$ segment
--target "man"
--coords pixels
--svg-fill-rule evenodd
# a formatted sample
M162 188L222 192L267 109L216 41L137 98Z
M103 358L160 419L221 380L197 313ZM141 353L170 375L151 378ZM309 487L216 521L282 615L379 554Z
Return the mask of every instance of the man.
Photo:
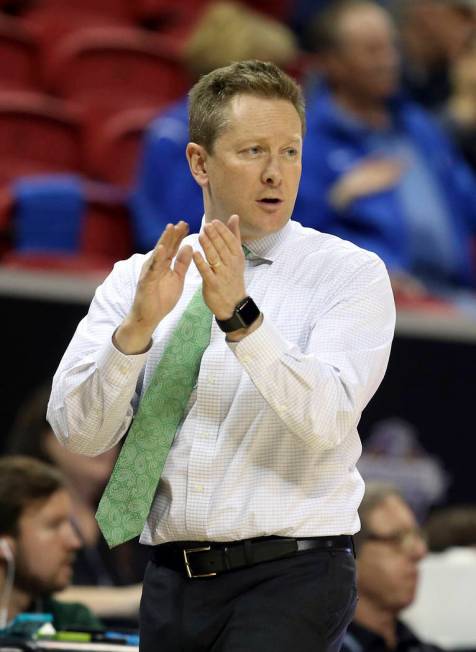
M304 146L303 176L295 210L303 223L341 236L380 255L387 264L396 289L420 293L425 290L447 297L455 289L476 287L476 276L472 256L472 237L476 232L476 212L473 199L476 189L475 180L458 153L430 116L419 107L397 95L399 80L399 60L394 27L386 11L369 0L343 0L333 3L315 24L315 47L319 52L325 81L310 100L308 107L308 133Z
M365 495L359 510L361 522L361 530L356 537L358 590L359 598L354 618L344 639L342 652L383 652L389 650L420 652L437 652L438 648L420 641L411 630L398 620L399 613L414 601L418 579L418 564L427 552L426 544L412 512L396 489L391 486L379 483L371 483L366 486Z
M97 514L106 537L114 544L142 529L141 542L154 546L144 583L140 617L141 649L145 652L179 650L337 650L354 606L354 566L351 537L359 528L357 509L364 487L355 466L361 447L356 428L362 410L379 385L387 364L395 320L393 299L386 270L375 255L290 221L300 178L304 110L300 88L273 64L249 60L218 69L201 78L190 92L190 141L186 151L192 175L203 191L205 215L200 234L186 237L187 224L168 225L152 254L120 263L98 291L87 317L82 321L55 375L48 415L56 434L72 449L92 456L117 443L133 422ZM198 340L204 350L193 381L188 372ZM171 450L164 465L162 451Z
M84 605L77 603L62 603L51 597L54 593L66 588L71 580L74 556L81 544L71 524L72 505L63 477L54 467L30 457L13 455L0 457L0 593L2 597L2 606L7 608L4 626L11 623L17 615L26 612L39 612L53 614L53 625L57 630L78 627L102 627L99 621ZM8 586L13 571L13 585Z

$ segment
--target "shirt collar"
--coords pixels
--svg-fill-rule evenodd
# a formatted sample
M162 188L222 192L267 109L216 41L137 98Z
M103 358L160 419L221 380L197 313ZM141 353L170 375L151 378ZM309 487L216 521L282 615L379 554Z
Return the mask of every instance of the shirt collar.
M373 651L386 650L387 648L384 639L380 635L353 621L348 628L348 633L358 641L364 650ZM403 645L402 649L408 649L413 645L419 644L419 641L413 632L405 625L401 621L397 621L397 626L396 630L397 638L397 647Z
M258 261L272 263L275 259L281 246L289 236L292 229L291 220L287 220L289 221L278 231L270 234L259 239L248 241L244 240L242 244L245 245L249 252L246 259L253 261ZM205 216L202 217L201 229L205 222ZM196 234L197 242L198 244L198 234Z
M252 260L261 260L273 263L282 244L288 237L291 227L290 221L288 221L283 228L278 231L265 236L259 239L249 241L245 240L243 243L251 253L246 257Z

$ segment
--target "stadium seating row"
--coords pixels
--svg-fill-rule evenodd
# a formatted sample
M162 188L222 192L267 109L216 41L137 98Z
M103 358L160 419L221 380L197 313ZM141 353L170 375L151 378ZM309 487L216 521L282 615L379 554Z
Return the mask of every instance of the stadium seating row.
M132 182L140 143L144 129L159 111L160 103L119 111L108 117L85 111L79 106L37 93L17 92L0 92L0 187L21 176L49 172L71 172L82 173L89 177L126 187Z

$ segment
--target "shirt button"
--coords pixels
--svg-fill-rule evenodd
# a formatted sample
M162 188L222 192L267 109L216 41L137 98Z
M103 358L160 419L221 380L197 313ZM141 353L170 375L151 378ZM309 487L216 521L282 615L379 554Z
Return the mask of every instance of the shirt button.
M243 360L243 363L248 364L250 363L252 359L251 358L249 355L245 355L247 356L244 356L242 360Z
M215 376L211 375L209 375L207 379L208 384L213 385L216 383L216 379Z
M193 488L194 492L197 493L203 493L204 491L204 485L202 484L195 484Z

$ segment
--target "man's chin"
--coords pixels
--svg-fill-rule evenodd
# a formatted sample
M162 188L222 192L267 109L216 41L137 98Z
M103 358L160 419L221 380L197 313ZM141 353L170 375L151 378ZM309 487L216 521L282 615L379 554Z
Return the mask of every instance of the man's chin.
M72 583L73 573L71 568L67 571L61 572L55 579L51 584L50 592L58 592L62 591L68 587Z
M408 592L402 596L399 605L399 611L405 609L411 605L414 601L416 596L416 589L413 590Z
M265 219L257 220L253 223L247 224L243 224L241 231L242 240L248 240L259 239L279 231L286 225L290 218L282 215L277 216L273 215L271 219L263 220Z

